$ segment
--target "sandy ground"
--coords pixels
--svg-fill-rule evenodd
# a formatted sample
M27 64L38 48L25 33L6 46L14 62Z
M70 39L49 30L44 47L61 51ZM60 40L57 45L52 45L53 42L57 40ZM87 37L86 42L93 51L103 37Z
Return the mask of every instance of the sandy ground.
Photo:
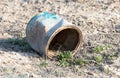
M0 78L76 78L120 78L120 1L118 0L4 0L0 0ZM84 39L84 43L80 50L81 51L78 51L75 57L79 57L87 59L91 61L91 64L83 66L79 66L75 65L76 66L61 67L56 64L59 62L47 60L46 61L49 64L45 67L41 66L40 64L45 61L44 59L34 51L33 50L25 51L24 48L18 45L14 45L10 43L8 39L10 38L14 38L25 37L25 31L27 24L34 15L46 11L56 14L74 24L77 26L79 26L83 34ZM91 48L101 45L104 45L103 46L109 45L112 47L108 47L100 54L102 54L104 58L104 54L116 54L115 59L113 60L104 60L98 65L95 64L93 60L90 59L97 54L91 52Z

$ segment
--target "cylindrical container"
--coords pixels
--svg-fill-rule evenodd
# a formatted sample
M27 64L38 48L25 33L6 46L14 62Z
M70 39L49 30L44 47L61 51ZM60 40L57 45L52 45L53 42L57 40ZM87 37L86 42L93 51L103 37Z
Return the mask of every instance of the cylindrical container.
M41 54L43 54L50 58L51 58L56 55L57 52L61 51L61 52L65 51L69 51L74 52L71 54L75 54L76 51L74 51L79 49L82 42L82 33L80 29L76 26L75 26L63 19L51 13L46 12L42 12L44 13L41 13L37 15L36 15L30 20L26 29L26 38L31 47L35 50Z

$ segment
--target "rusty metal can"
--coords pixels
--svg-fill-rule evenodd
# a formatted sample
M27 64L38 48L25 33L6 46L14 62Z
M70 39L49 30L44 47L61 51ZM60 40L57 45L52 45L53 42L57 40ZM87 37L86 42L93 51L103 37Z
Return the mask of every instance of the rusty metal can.
M76 26L70 23L63 19L58 16L51 13L45 12L39 14L34 16L29 22L26 29L26 38L28 42L33 49L39 53L44 55L50 58L51 58L56 55L57 51L69 51L74 52L71 54L75 54L76 50L78 50L80 48L82 41L82 33L78 26Z

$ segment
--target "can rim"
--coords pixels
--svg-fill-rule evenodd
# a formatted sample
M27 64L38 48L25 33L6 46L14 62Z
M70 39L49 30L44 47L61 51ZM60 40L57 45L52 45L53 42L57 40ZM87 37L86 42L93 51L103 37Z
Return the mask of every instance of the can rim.
M49 54L48 53L48 49L50 45L50 44L55 36L62 31L66 29L75 29L79 34L79 39L77 44L75 48L72 52L72 56L74 56L77 52L78 51L80 46L82 45L83 37L82 33L79 27L78 26L70 25L65 25L61 27L54 32L49 39L46 46L45 51L46 49L45 54L47 60L47 58L52 59L54 58L51 58Z

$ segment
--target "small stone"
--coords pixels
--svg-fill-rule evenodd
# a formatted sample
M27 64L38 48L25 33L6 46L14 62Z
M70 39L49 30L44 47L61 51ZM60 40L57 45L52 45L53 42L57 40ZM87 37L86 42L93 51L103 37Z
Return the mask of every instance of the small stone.
M98 34L98 32L99 31L95 30L94 29L93 34Z
M93 75L93 73L91 72L87 72L88 75Z
M2 21L2 17L0 17L0 23Z
M120 25L116 25L118 26L115 26L115 31L118 33L120 33Z
M115 63L111 60L106 60L106 63L111 64Z
M120 48L118 48L118 52L120 52Z

